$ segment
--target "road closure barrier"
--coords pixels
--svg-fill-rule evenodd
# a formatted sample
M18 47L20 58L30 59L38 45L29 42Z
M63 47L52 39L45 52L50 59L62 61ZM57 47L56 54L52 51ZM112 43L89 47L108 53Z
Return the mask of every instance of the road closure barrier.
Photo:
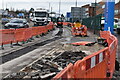
M9 44L13 42L14 42L15 38L14 34L15 32L15 30L13 29L6 29L4 30L0 30L0 45Z
M59 73L51 80L65 80L74 79L73 64L71 63L66 67Z
M50 30L54 29L54 25L53 22L50 22L48 25L44 26L40 26L28 28L24 28L14 29L1 29L0 32L0 44L3 48L3 45L7 44L16 43L17 42L18 43L19 42L26 41L34 36L41 35L41 34L45 34Z
M85 57L81 60L76 61L75 64L74 63L71 69L70 66L69 64L66 68L65 68L52 79L55 80L53 79L57 80L87 80L85 79L92 80L107 80L105 79L110 80L112 78L114 70L115 70L115 64L116 52L118 44L118 42L117 38L108 31L100 31L100 37L107 39L108 47L105 47L105 48L98 51L90 55ZM71 70L70 72L66 70L69 70L70 68ZM66 75L70 75L71 77L66 76ZM72 79L69 79L70 78Z
M73 23L67 22L63 22L63 25L68 26L73 26Z
M48 22L50 23L46 26L47 30L51 30L55 27L54 26L53 22Z

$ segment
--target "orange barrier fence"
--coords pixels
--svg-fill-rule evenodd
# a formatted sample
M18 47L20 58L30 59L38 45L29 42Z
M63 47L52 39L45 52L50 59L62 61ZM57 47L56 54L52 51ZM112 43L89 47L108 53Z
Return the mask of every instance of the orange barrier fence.
M63 22L63 25L68 26L73 26L73 23L67 22Z
M15 29L1 29L0 32L0 45L2 45L2 46L6 44L9 44L17 42L26 41L31 38L33 37L31 36L34 36L38 35L45 34L49 31L47 30L52 30L54 27L54 25L51 21L49 24L45 26L41 26L29 28L25 28Z
M15 30L13 35L14 35L15 40L12 42L20 42L24 40L24 33L25 29L23 28L19 29L17 29ZM4 39L4 38L3 37L3 39Z
M104 32L100 32L101 37L104 38L106 38L107 37L108 42L109 46L108 55L108 63L107 61L108 65L108 69L110 74L110 78L112 78L113 73L115 69L115 64L116 54L118 43L118 41L116 37L109 32L107 31L102 31ZM108 35L105 37L105 34L109 34ZM108 36L109 36L110 37L108 37Z
M104 49L99 51L91 55L86 57L82 60L76 62L74 66L75 73L73 74L75 74L75 78L79 79L94 78L106 78L106 77L107 63L106 65L107 61L107 57L108 59L107 52L108 48L106 48Z
M51 22L46 26L47 30L51 30L55 27L54 26L53 22Z
M24 35L24 41L26 41L31 38L32 38L32 28L26 28L23 35Z
M54 79L59 80L69 80L68 76L65 75L71 74L69 75L73 77L70 78L75 78L71 80L86 80L86 79L90 80L88 79L92 80L90 79L95 80L100 80L98 79L107 80L105 79L110 80L112 78L114 70L115 70L115 63L116 53L118 42L117 38L108 31L101 31L100 34L101 37L107 39L108 45L109 46L105 48L84 58L82 60L78 60L73 66L71 72L70 70L70 74L65 67L65 69L64 69L53 78ZM63 79L62 75L63 76L64 76L65 79ZM69 66L70 65L66 66L69 67Z
M8 29L4 30L0 30L0 45L7 44L9 44L13 42L14 40L15 39L13 33L14 35L15 30L13 29Z
M65 69L64 67L64 71L63 69L59 74L58 72L58 76L57 74L52 80L66 80L73 79L74 78L73 65L71 62Z

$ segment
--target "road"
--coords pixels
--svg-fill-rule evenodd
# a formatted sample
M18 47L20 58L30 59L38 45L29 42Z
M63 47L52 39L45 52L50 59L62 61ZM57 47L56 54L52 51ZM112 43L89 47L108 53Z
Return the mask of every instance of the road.
M94 41L94 38L98 36L94 35L89 34L91 33L87 34L91 37L73 37L71 34L71 33L70 29L66 28L63 29L63 33L60 35L63 36L59 39L55 39L53 42L49 40L53 38L57 35L55 34L58 33L59 29L57 28L55 31L51 32L45 36L41 37L40 38L38 44L34 43L36 44L30 47L29 45L29 49L32 51L26 51L26 53L24 53L24 50L21 51L15 55L9 58L9 56L4 58L2 62L5 62L1 64L0 67L2 67L2 72L0 73L4 76L3 77L10 73L18 72L20 70L24 67L28 65L34 61L39 58L43 55L47 53L52 49L54 48L58 48L60 44L62 44L74 42L82 41L86 40L84 41ZM99 49L97 50L93 47L88 47L83 51L85 51L91 54L92 53L93 53L99 50ZM88 52L88 49L91 48L91 52ZM45 44L43 45L41 47L41 44ZM48 42L44 41L47 40L48 40ZM57 36L60 37L58 34ZM42 42L44 43L41 43Z
M50 32L45 36L41 37L38 43L39 44L36 44L28 49L32 50L28 52L25 53L25 55L23 50L18 53L14 54L16 55L5 57L5 59L0 60L5 63L2 63L0 66L2 69L2 71L0 71L0 76L2 73L2 77L5 77L7 74L16 72L20 70L24 67L31 63L40 57L48 52L53 48L58 46L58 45L61 41L61 40L59 37L59 39L55 38L53 41L53 38L54 38L56 33L58 33L59 29L54 30L56 31ZM64 36L65 37L70 36L71 34L69 30L66 31L66 29L63 34ZM62 40L63 41L66 39L64 38L64 40ZM19 55L17 54L22 53ZM51 39L52 41L50 41ZM21 55L22 54L24 55ZM11 58L12 57L14 58Z
M65 28L63 31L63 35L61 36L65 39L59 39L49 43L47 43L44 45L40 46L40 45L33 46L34 49L33 50L31 46L32 51L28 52L25 54L21 51L21 54L24 54L16 57L13 56L13 59L7 60L2 62L4 62L4 63L0 65L1 68L2 66L2 72L0 72L3 76L3 77L10 73L18 72L20 70L24 67L28 65L34 61L39 58L43 55L47 53L53 48L54 48L60 44L62 41L62 44L71 42L75 42L84 40L93 41L94 41L94 37L98 37L96 36L91 36L90 35L91 39L78 37L74 38L75 37L71 36L71 34L70 30ZM41 41L39 43L43 40L41 39L43 38L44 41L45 39L48 40L54 38L56 33L60 30L58 29L54 30L56 31L51 32L48 34L46 36L40 38ZM116 34L116 35L119 40L118 53L120 53L120 35ZM120 63L120 54L118 54L118 59ZM37 46L37 48L35 47Z

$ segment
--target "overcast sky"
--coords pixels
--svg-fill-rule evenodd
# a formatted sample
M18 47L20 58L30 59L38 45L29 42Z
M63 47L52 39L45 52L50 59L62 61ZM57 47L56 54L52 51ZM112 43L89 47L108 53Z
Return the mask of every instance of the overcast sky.
M3 5L5 9L6 7L10 9L11 9L11 7L15 9L15 10L18 9L25 9L29 10L31 7L34 8L39 8L37 7L41 8L40 7L42 8L49 9L49 4L50 2L50 7L52 7L52 11L58 12L59 10L58 11L59 7L59 2L60 0L0 0L0 5L1 3L0 8L1 10L3 7ZM75 5L76 0L61 0L61 9L61 13L65 14L66 12L70 12L71 11L71 7L74 7ZM81 6L87 4L93 3L95 0L77 0L78 4L78 6ZM103 0L97 0L97 2L101 1ZM5 3L4 4L4 5L1 4ZM117 1L119 0L115 0Z

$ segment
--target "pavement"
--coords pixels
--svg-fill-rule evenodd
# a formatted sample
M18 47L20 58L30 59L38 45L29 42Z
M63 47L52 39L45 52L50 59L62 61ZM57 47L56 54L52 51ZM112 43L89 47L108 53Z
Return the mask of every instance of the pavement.
M71 29L69 27L65 27L63 30L62 38L53 42L47 44L43 46L41 46L25 54L11 60L4 63L0 65L1 70L0 75L2 75L2 77L4 77L8 74L17 72L26 66L30 64L36 60L44 55L44 54L49 53L49 51L53 49L54 48L59 48L59 46L57 45L63 44L75 42L82 41L89 41L94 42L98 36L93 34L90 32L88 32L88 36L90 37L73 37L71 34ZM7 44L7 46L5 46L5 50L0 50L0 52L3 52L1 53L0 54L1 56L5 55L9 55L8 54L20 49L24 48L28 46L32 46L33 45L41 42L55 37L59 30L57 27L56 30L50 32L46 35L38 38L36 38L31 42L24 44L21 46L14 46L14 48L10 48ZM120 37L119 35L115 35L118 37L119 41L118 54L120 51ZM118 60L120 60L120 54L117 55L119 56ZM91 47L88 47L86 51L89 51L87 50ZM91 48L94 52L95 52L95 50ZM22 50L21 53L23 53ZM2 62L2 59L1 60Z

